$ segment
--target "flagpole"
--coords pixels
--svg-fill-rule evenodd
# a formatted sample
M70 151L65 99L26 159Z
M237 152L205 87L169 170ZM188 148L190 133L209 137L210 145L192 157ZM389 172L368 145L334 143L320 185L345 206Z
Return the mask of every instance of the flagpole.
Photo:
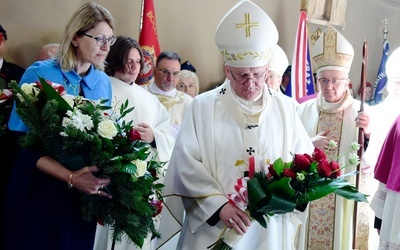
M388 40L387 39L388 29L387 31L387 26L388 20L387 22L387 18L386 16L383 22L384 22L384 27L383 31L384 37L384 41Z
M367 42L365 39L363 46L362 62L361 75L361 88L360 86L361 97L360 112L364 111L365 94L366 76L367 65L368 53L367 46ZM364 132L362 128L359 128L358 138L358 142L360 145L360 147L358 151L358 156L360 160L360 162L357 166L357 170L356 181L355 185L357 190L359 189L359 185L361 172L361 160L364 148L363 149L364 139ZM353 224L353 242L352 249L356 249L357 222L358 208L358 203L356 202L354 203Z
M141 5L141 9L140 20L139 33L139 35L142 30L143 24L144 6L144 0L142 0Z
M379 68L377 73L377 77L375 81L374 87L373 98L373 105L379 104L382 100L382 95L380 92L385 86L387 82L386 71L385 66L388 55L389 45L387 37L388 33L387 25L388 23L387 17L386 17L383 22L384 23L383 34L383 38L382 57Z

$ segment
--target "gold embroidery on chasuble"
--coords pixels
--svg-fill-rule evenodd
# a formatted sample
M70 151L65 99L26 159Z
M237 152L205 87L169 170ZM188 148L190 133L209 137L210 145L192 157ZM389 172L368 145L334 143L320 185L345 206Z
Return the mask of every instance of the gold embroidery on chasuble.
M356 242L355 249L369 249L369 229L373 226L370 222L370 218L375 218L375 213L371 209L369 203L361 202L357 203L358 208L357 213L357 221ZM360 170L359 176L360 174L359 181L359 191L365 194L370 194L372 189L374 191L378 188L371 189L374 185L369 178L374 178Z
M183 95L178 95L177 97L179 98L173 97L168 97L160 95L156 95L161 103L165 106L167 110L170 110L173 106L178 105L184 102L184 98Z
M317 250L324 250L333 249L334 243L335 208L336 197L333 193L316 201L310 202L309 226L308 233L308 249ZM339 152L344 110L336 113L332 113L320 112L317 130L317 134L323 131L329 130L330 139L334 140L338 143L338 147L336 149L326 153L329 160L336 159Z

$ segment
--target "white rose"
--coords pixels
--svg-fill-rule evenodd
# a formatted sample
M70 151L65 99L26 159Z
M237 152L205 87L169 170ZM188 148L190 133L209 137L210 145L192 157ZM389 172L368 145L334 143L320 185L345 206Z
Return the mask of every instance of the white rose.
M67 95L62 95L62 98L68 103L71 108L75 107L74 106L74 98L76 98L72 95L65 94Z
M33 100L35 100L38 95L40 91L39 87L38 89L36 83L25 83L21 85L21 89L28 95L32 97Z
M109 120L105 120L101 122L100 122L98 126L97 132L98 132L100 136L105 137L103 138L113 139L113 137L117 135L118 132L116 127L113 121Z
M137 169L136 173L134 174L137 178L141 177L146 173L147 169L147 163L146 161L138 160L134 160L130 162L135 165L136 165Z

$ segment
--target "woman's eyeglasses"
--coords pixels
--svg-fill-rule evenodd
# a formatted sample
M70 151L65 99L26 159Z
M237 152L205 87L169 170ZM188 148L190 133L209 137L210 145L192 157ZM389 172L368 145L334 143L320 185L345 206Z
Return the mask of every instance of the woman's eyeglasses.
M101 37L97 37L84 33L81 34L88 37L89 37L95 40L96 40L96 42L97 46L101 47L105 45L108 41L109 46L112 46L115 42L117 38L114 36L110 36L112 37L107 38L103 36Z

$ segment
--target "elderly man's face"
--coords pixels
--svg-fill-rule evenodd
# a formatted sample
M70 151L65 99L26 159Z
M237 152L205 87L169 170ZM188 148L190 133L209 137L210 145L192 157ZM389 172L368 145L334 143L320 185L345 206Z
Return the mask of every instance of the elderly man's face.
M261 67L245 68L238 68L225 65L225 71L227 78L231 81L231 86L236 95L241 98L248 101L252 101L256 99L262 92L264 88L265 84L265 80L267 75L267 65Z
M321 91L324 98L327 102L332 103L338 102L341 99L348 88L349 81L348 77L348 73L340 71L334 70L324 70L326 71L322 71L318 77L318 81L320 85Z

